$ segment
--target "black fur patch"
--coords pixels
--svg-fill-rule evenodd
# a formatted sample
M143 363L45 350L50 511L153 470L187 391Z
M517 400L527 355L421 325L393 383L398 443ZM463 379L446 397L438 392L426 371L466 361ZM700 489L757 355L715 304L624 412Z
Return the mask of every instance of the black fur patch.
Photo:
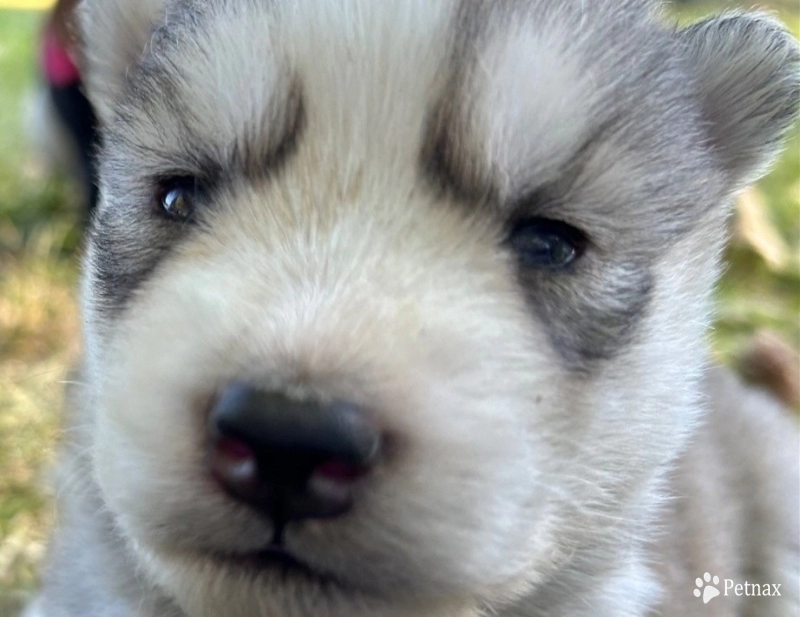
M122 311L137 289L149 278L159 265L188 234L204 233L217 194L233 189L240 182L262 182L279 171L295 150L303 130L305 118L301 84L289 76L280 89L282 99L270 101L273 107L269 124L254 119L252 129L231 137L229 143L210 143L196 133L197 119L192 116L192 102L185 97L199 93L185 93L180 86L182 68L178 60L181 56L183 41L192 40L203 15L186 10L169 17L169 27L157 28L139 64L130 68L127 88L114 116L104 129L104 146L100 155L102 201L91 230L92 254L91 268L100 309L114 314ZM159 183L172 177L193 178L204 188L191 224L172 221L154 215Z
M630 18L639 8L620 2L620 20L592 20L591 11L609 8L588 3L539 5L534 20L525 5L512 2L500 5L465 1L459 14L460 27L453 45L448 78L442 97L431 106L426 139L420 154L421 172L433 190L459 202L469 214L490 217L503 227L516 218L541 217L562 221L581 230L590 239L586 255L562 271L518 267L521 291L567 365L582 371L598 360L613 356L635 340L636 333L650 303L653 288L652 263L722 197L714 169L709 169L707 146L689 88L691 81L677 57L674 41L650 22ZM506 25L515 28L527 20L532 31L546 23L547 11L558 12L563 25L574 19L575 43L567 50L554 50L554 62L562 52L581 59L587 73L612 77L598 85L597 99L584 101L586 129L574 144L564 144L574 152L555 179L526 175L510 178L510 170L494 168L480 127L491 125L493 120L475 116L475 84L492 84L480 63L483 49L497 37L508 36ZM605 35L582 39L579 35L582 24L601 24L609 31ZM626 41L613 49L599 46L603 40ZM509 137L523 139L527 126L520 126Z

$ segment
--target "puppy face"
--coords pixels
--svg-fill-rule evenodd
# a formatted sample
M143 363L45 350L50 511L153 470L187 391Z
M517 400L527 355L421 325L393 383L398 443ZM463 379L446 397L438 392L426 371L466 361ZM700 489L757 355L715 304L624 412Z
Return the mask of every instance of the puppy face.
M567 564L578 548L620 535L619 522L648 512L660 471L682 445L695 417L694 381L703 362L702 340L728 193L760 168L789 121L797 84L789 79L794 49L773 23L746 17L751 47L719 57L732 26L673 33L656 24L646 3L515 3L501 8L473 2L210 2L179 1L135 3L87 1L83 14L89 48L89 88L103 119L102 198L86 259L85 304L88 376L95 410L94 470L104 499L146 572L191 615L262 615L278 617L453 614L518 596ZM232 381L302 400L347 401L361 408L383 437L375 466L354 484L352 509L337 519L292 521L280 533L293 565L281 568L258 558L275 538L275 521L230 496L209 471L209 409ZM741 97L739 70L757 55L762 97ZM716 111L733 103L745 123L715 124ZM728 89L705 86L720 62L728 63Z

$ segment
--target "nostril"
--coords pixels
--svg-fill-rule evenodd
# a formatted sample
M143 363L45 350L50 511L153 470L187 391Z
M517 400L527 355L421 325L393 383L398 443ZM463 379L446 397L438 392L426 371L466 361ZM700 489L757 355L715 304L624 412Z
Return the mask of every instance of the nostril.
M214 440L210 449L210 468L212 473L232 495L241 499L252 501L260 494L261 485L258 463L253 451L246 443L230 438L221 437Z
M235 439L227 438L221 438L215 445L217 451L220 457L232 463L238 464L250 462L255 462L255 457L252 448L243 442Z
M314 475L330 481L345 483L354 481L364 476L368 471L368 467L354 465L340 460L330 460L318 466L314 471Z

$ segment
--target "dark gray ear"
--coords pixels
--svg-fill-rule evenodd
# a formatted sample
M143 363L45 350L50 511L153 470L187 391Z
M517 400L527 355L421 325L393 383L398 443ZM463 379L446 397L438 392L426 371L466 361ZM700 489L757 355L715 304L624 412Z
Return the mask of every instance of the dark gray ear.
M732 188L738 189L762 176L780 151L784 136L797 117L800 104L800 51L796 42L780 23L763 14L738 13L712 18L689 27L679 33L697 78L705 119L709 124L713 142L722 163L730 175Z
M117 99L125 87L127 69L135 63L145 49L155 23L164 11L165 0L82 0L79 10L81 37L83 41L86 66L85 79L88 93L101 118L107 118Z

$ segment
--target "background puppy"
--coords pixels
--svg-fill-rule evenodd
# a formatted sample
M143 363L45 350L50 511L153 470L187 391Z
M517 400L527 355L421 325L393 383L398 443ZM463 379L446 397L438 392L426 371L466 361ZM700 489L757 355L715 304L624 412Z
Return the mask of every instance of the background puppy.
M677 32L660 25L655 4L639 0L617 2L297 1L85 1L89 89L103 123L102 196L87 255L84 294L86 355L64 465L69 480L41 601L33 614L60 616L470 617L487 610L510 616L643 616L652 611L675 615L796 615L798 603L798 451L794 427L782 427L779 409L708 369L704 335L729 199L766 169L798 108L798 50L780 26L760 15L729 15ZM691 593L704 569L739 582L782 584L780 598L726 597L706 606Z

